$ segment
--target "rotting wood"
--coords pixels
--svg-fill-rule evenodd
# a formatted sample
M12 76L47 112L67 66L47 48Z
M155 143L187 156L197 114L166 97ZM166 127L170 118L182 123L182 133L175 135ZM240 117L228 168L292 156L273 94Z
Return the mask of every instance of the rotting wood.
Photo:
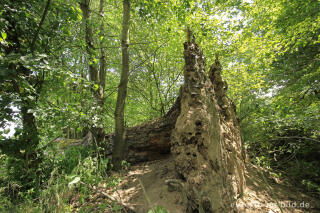
M159 159L164 157L170 153L170 143L171 133L174 128L176 120L180 112L180 98L178 97L176 101L169 111L163 117L144 123L140 125L129 128L126 131L126 145L127 143L126 152L127 153L126 160L131 163L134 163ZM107 137L108 146L107 151L107 155L112 155L113 141L114 134L108 134Z
M188 202L185 207L186 213L199 212L233 212L237 210L231 207L243 192L245 184L244 177L244 166L242 154L242 149L240 133L234 105L226 95L227 84L221 79L221 66L217 57L215 63L210 67L209 76L206 72L206 66L205 59L201 50L195 42L195 38L184 43L184 56L185 60L184 81L180 95L180 106L181 110L171 136L171 152L174 158L176 171L180 176L187 194Z

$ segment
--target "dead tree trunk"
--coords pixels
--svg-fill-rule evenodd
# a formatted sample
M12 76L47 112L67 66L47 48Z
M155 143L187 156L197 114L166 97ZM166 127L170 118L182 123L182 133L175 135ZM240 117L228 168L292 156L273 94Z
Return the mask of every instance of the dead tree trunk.
M245 185L244 172L245 168L242 153L242 148L239 125L233 102L226 96L227 84L221 77L221 66L217 57L208 74L205 70L206 66L204 56L195 41L190 41L190 35L188 41L184 45L184 56L185 60L184 83L180 90L179 97L169 112L163 117L132 128L127 129L126 135L127 145L127 161L134 162L156 159L171 152L174 158L176 171L179 175L186 194L186 212L204 212L208 213L215 212L233 212L237 211L232 206L237 198L242 195ZM108 135L110 141L113 135Z
M180 97L178 97L176 101L166 115L160 118L126 129L126 134L125 159L129 162L134 163L153 160L159 159L164 157L170 153L170 146L171 133L175 126L176 120L180 113ZM113 142L114 134L108 134L107 137L108 144L107 155L111 155L113 151Z
M245 183L244 176L244 166L241 151L241 141L239 127L236 117L234 107L231 101L225 94L227 87L225 82L223 82L220 75L221 67L217 59L212 66L208 78L205 69L205 59L199 47L194 41L189 41L184 44L185 71L184 69L184 84L181 91L181 111L172 133L171 142L171 151L175 160L176 171L180 174L183 181L187 199L186 212L233 212L231 205L238 196L242 194Z

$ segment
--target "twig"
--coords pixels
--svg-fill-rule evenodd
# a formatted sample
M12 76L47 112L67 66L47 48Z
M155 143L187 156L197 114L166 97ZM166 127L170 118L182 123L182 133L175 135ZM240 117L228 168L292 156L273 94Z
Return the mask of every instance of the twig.
M148 203L149 208L151 208L151 211L154 213L155 213L152 207L152 206L151 202L148 196L144 187L140 178L138 178L138 180L140 184L143 191L143 193Z
M287 137L279 137L273 138L270 140L285 139L300 139L313 141L319 143L320 143L320 141L316 139L304 137L294 136L289 136Z
M123 210L125 211L125 213L129 212L127 210L127 208L130 208L125 205L125 204L120 201L119 201L115 198L102 191L101 194L102 194L109 199L114 202L120 205L121 206L123 206Z

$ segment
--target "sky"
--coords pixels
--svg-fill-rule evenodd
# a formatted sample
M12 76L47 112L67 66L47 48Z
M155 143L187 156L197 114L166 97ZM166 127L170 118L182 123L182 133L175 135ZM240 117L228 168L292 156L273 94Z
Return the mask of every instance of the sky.
M6 126L5 129L4 129L0 127L0 130L1 132L5 130L9 129L9 132L6 134L2 134L2 136L5 136L3 137L8 138L14 135L15 131L15 127L16 129L18 125L16 124L18 123L12 122L6 122ZM20 110L18 108L13 106L14 107L11 107L13 111L15 111L16 112Z

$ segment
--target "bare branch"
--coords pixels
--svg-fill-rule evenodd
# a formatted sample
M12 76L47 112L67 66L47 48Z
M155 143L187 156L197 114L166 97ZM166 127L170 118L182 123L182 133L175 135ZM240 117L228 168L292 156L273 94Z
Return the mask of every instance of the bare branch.
M277 137L270 140L286 139L299 139L313 141L319 143L320 143L320 141L316 139L312 138L303 137L295 136L289 136L291 137L287 136L289 137Z

